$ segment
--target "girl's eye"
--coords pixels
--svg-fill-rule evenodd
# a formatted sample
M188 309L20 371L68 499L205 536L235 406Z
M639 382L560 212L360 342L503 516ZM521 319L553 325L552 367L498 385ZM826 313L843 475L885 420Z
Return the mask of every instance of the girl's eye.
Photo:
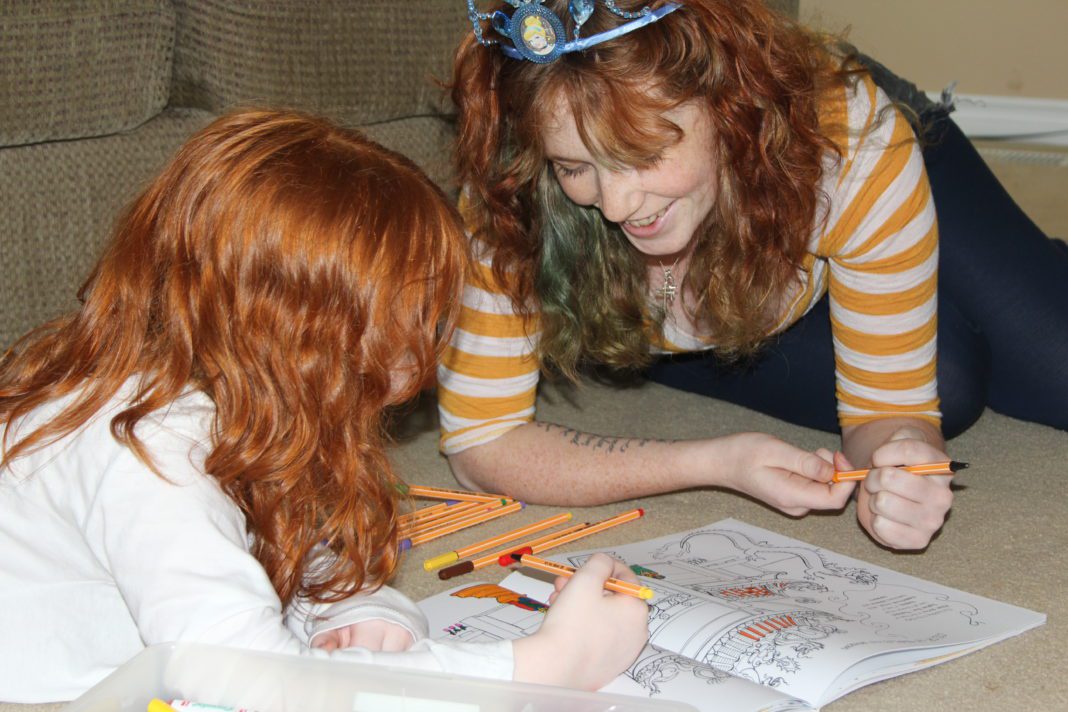
M557 176L561 178L570 178L578 176L586 170L585 166L580 165L573 168L564 166L555 162L553 165L553 169Z

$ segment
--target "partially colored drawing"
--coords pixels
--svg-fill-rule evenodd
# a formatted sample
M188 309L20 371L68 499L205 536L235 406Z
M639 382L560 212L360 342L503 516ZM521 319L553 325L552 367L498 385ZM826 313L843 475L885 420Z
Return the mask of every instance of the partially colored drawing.
M495 584L481 584L455 591L452 596L462 598L493 598L499 603L515 606L521 609L543 613L548 610L548 605L526 596Z
M637 575L643 577L660 580L665 578L663 575L653 570L637 564L628 566Z

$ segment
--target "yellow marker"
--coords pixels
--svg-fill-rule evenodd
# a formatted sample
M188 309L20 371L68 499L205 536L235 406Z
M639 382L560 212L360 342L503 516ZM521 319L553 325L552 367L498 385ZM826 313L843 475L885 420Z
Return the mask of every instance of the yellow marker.
M147 712L176 712L176 710L169 704L157 698L153 698L148 704L147 708Z

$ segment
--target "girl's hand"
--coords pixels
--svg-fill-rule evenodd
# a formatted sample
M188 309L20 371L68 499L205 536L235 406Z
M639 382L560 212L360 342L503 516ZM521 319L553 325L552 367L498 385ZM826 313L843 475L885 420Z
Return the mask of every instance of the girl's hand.
M330 651L340 649L358 647L373 651L398 652L407 650L414 642L412 634L404 627L395 623L379 619L371 619L324 632L315 636L311 643L312 647Z
M557 579L551 606L538 632L514 642L516 680L591 690L599 689L623 672L636 658L648 639L648 608L645 602L633 596L605 591L603 587L605 580L610 577L636 582L637 578L625 564L603 554L594 554L570 579Z
M951 459L942 450L928 443L922 432L906 426L895 431L885 443L872 452L872 471L866 476L858 493L858 519L862 526L877 542L894 549L917 550L925 548L942 526L953 501L953 494L950 488L951 476L918 476L896 467L944 461ZM854 469L841 453L835 455L837 470Z
M760 433L743 433L728 437L727 456L728 463L726 486L756 498L791 516L802 516L812 510L831 510L844 508L855 486L855 482L830 483L835 469L831 463L831 452L822 449L814 453L798 448L769 435Z

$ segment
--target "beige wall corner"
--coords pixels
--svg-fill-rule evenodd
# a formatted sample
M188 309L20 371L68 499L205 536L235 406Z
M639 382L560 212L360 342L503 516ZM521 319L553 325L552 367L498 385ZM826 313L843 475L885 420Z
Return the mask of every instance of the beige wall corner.
M1068 100L1068 42L1064 41L1068 26L1068 0L896 0L890 3L871 0L800 0L800 20L809 26L838 34L846 30L848 41L927 91L937 91L956 79L959 94L1044 98Z

